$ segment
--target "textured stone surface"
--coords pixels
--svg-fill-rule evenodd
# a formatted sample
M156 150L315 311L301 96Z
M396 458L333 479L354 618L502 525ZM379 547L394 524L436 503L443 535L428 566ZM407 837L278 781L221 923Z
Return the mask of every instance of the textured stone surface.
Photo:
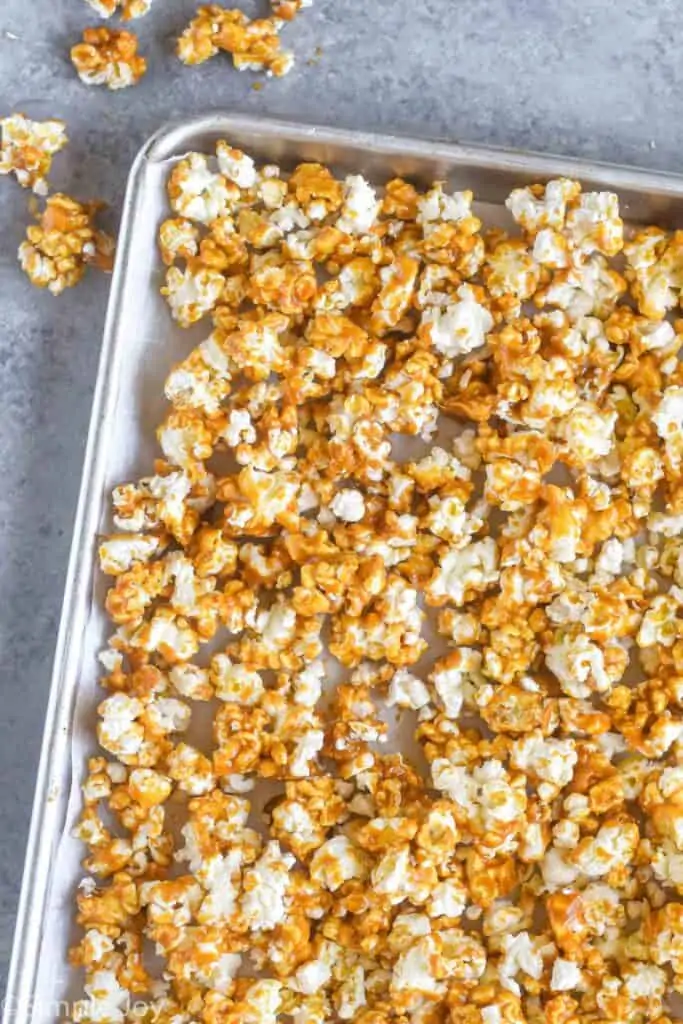
M218 58L200 68L184 69L173 56L173 41L196 6L191 0L157 0L148 17L134 24L151 69L139 87L114 94L80 85L68 61L68 49L84 27L98 20L82 0L2 0L0 7L0 111L22 110L35 117L58 116L69 122L70 147L57 158L53 184L83 198L98 197L110 202L114 224L132 157L146 137L167 119L217 108L274 114L341 126L389 130L552 151L678 171L683 135L679 106L683 68L679 55L680 17L677 0L449 0L320 0L285 32L300 61L290 76L253 91L254 75L234 73L227 59ZM32 289L16 265L15 252L28 218L27 197L11 180L0 180L0 481L0 781L0 969L3 973L9 953L49 678L109 282L94 276L58 300ZM308 65L319 45L323 52L317 65Z

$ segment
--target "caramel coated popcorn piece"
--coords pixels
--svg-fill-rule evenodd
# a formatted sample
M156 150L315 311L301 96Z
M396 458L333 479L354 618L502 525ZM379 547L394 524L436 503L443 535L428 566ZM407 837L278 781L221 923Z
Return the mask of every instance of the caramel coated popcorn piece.
M186 65L194 65L202 63L219 53L215 38L220 30L224 9L217 5L204 5L198 9L197 15L191 21L177 42L177 55Z
M38 219L38 224L27 229L27 239L19 246L19 258L21 266L33 284L39 287L47 287L53 295L59 295L66 287L71 287L80 281L89 265L108 272L112 269L114 245L114 240L94 226L94 218L99 204L81 204L62 193L49 197L45 209Z
M271 0L273 11L273 15L284 20L291 20L304 8L310 8L313 4L313 0Z
M288 73L294 62L294 55L282 49L279 36L282 20L292 20L301 8L310 5L299 0L286 1L274 8L274 18L249 19L241 10L224 8L214 4L202 6L178 40L177 53L182 62L189 65L201 64L221 51L231 54L236 70L264 71L268 76L280 77Z
M276 20L267 18L250 21L238 11L226 11L216 41L219 49L231 54L236 70L263 71L270 76L280 77L288 73L294 62L293 55L281 48L278 30L279 26Z
M632 293L642 314L659 321L674 307L680 302L680 291L683 286L683 237L679 231L672 234L652 226L639 232L623 247L626 258L626 272Z
M103 85L112 90L116 90L137 84L145 73L147 66L145 58L137 54L138 39L132 32L112 30L105 28L88 28L83 31L83 42L71 48L71 59L81 80L87 85Z
M104 19L108 18L117 13L120 13L122 20L126 21L144 16L150 9L152 4L152 0L85 0L91 8Z
M38 195L46 195L48 190L47 177L50 171L53 155L63 149L68 141L64 122L57 120L52 120L43 122L33 121L21 114L13 114L0 120L0 175L13 173L22 187L29 188Z

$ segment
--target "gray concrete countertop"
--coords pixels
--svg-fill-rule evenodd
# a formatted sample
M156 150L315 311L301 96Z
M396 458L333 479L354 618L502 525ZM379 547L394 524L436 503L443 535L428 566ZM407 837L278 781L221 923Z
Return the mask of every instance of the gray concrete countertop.
M19 109L35 117L57 116L67 121L71 145L56 160L52 184L80 198L102 198L110 204L113 227L121 204L128 169L140 144L166 120L218 108L272 114L338 126L395 131L557 152L676 171L680 169L683 134L680 106L683 65L680 60L680 4L673 0L437 0L319 0L283 33L299 57L293 73L254 92L255 75L236 73L225 56L197 68L184 68L173 55L173 41L195 9L194 0L156 0L149 16L132 24L151 67L139 87L116 93L81 85L68 61L68 51L84 27L99 21L83 0L2 0L0 7L0 115ZM4 972L9 953L50 673L109 282L96 274L58 299L30 287L14 257L28 221L27 195L10 179L0 179L0 481L0 971ZM244 1L243 8L253 15L257 5ZM324 52L313 66L317 46Z

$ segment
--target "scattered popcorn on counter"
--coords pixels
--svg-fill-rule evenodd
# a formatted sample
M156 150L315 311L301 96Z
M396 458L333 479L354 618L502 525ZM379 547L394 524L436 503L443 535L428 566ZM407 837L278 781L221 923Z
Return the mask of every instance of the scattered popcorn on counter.
M82 82L88 85L103 85L113 91L137 84L145 73L147 66L145 58L137 54L138 40L133 32L103 28L85 28L82 42L71 48L71 59Z
M273 0L273 16L251 20L241 10L224 8L217 4L210 4L199 7L196 15L190 22L177 42L177 55L185 65L201 64L222 51L231 54L236 70L264 71L267 76L282 77L290 71L294 63L294 54L282 49L279 33L284 22L293 20L302 8L311 6L313 0Z
M46 195L48 191L47 178L51 168L52 156L65 147L68 141L64 121L54 120L41 122L33 121L21 114L17 113L0 119L0 175L13 173L22 188L31 188L37 195Z
M59 295L65 288L72 287L80 281L89 265L107 272L111 272L113 264L114 242L112 238L94 226L94 219L100 204L96 203L82 204L64 194L58 193L47 198L45 209L38 217L38 224L28 227L26 240L20 245L18 255L21 266L33 284L47 289L54 295Z

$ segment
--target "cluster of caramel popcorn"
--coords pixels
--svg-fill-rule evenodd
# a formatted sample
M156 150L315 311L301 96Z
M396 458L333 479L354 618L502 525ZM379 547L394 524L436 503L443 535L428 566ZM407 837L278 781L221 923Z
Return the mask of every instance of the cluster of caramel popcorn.
M88 85L104 85L112 91L137 84L147 70L146 59L137 53L138 41L135 34L124 30L101 28L85 28L82 42L71 48L71 60L82 82Z
M0 174L6 175L12 173L22 187L29 188L38 195L46 195L48 190L47 177L50 171L53 155L65 147L68 141L64 122L57 120L40 122L31 120L22 114L16 113L0 119Z
M46 288L55 295L80 282L88 265L110 272L113 262L114 240L94 226L94 218L102 204L94 202L82 204L65 194L58 193L47 199L44 210L37 215L38 224L27 227L27 239L20 245L18 253L20 265L35 286ZM41 196L46 196L49 190L48 177L53 156L67 144L66 125L58 120L40 122L31 120L19 112L0 119L0 174L14 174L20 185Z
M33 285L47 289L54 295L59 295L65 288L72 287L80 281L89 265L110 272L113 264L114 240L95 226L94 219L100 204L94 203L82 204L64 194L58 193L47 199L45 208L38 218L38 223L27 228L27 239L19 246L19 262Z
M137 53L139 40L133 31L89 27L84 30L81 42L71 48L70 57L81 81L88 86L102 85L113 91L136 85L147 71L147 60ZM153 0L86 0L87 4L103 19L108 19L117 13L124 22L147 15Z
M159 230L170 314L184 328L210 315L211 333L167 374L168 415L157 431L162 454L152 474L113 491L113 532L100 542L100 567L114 579L105 603L115 631L101 657L106 673L97 734L103 754L90 762L78 834L89 849L77 905L84 934L72 957L85 971L85 997L76 1008L79 1021L121 1021L132 996L145 1008L127 1019L214 1024L381 1024L670 1023L670 994L683 991L683 375L679 360L683 323L669 319L683 297L683 235L649 228L625 240L616 197L565 179L515 190L507 201L511 231L484 228L467 193L437 183L425 191L397 178L379 190L358 174L340 180L318 163L301 164L288 176L221 142L211 158L195 153L175 164L167 185L172 215ZM164 966L159 976L142 953L149 942Z
M197 13L178 40L177 55L186 65L196 65L204 62L222 51L230 54L237 70L263 71L270 76L280 77L288 73L294 62L293 54L282 49L279 33L284 21L290 21L297 15L301 8L311 6L312 0L272 0L273 13L271 17L250 20L240 9L227 9L215 4L200 6Z
M294 65L294 54L282 49L279 33L285 22L293 20L302 8L311 6L313 0L271 0L272 13L270 17L251 19L239 9L227 9L215 4L201 6L177 42L177 54L186 65L199 65L222 51L230 54L237 70L264 71L268 76L283 77ZM146 60L137 54L138 40L133 32L100 28L87 28L83 34L83 41L71 48L71 59L82 81L88 85L104 85L111 89L118 89L137 84L146 71ZM118 12L125 21L145 15L150 8L152 0L86 0L102 18L108 18Z

